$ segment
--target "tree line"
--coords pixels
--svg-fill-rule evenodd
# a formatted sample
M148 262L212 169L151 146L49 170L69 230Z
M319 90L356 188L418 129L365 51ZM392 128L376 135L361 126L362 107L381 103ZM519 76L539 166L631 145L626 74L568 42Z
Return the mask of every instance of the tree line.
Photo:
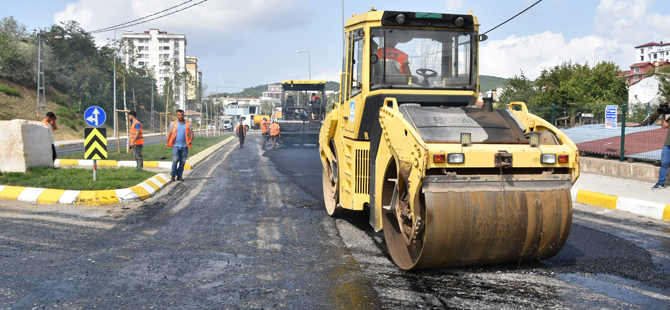
M508 106L510 102L519 101L525 102L531 112L547 120L551 120L552 104L555 104L555 117L562 117L566 116L573 120L578 115L587 113L593 115L595 120L603 121L605 117L605 109L607 105L616 105L621 106L628 101L628 92L624 78L620 76L621 71L618 66L611 62L602 61L593 65L588 63L582 64L573 64L570 60L550 68L543 68L538 78L534 81L530 81L523 73L510 79L507 85L503 86L503 92L500 97L500 104Z

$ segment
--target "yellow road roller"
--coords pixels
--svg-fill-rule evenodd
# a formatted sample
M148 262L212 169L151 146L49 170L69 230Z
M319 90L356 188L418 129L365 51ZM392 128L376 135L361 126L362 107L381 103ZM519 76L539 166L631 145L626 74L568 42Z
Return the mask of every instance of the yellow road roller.
M508 109L494 109L491 99L478 106L478 44L487 38L480 34L477 18L471 14L451 14L373 10L348 19L345 26L346 44L339 100L325 118L319 134L319 150L323 168L323 189L326 212L332 217L342 210L369 211L370 223L376 231L383 230L387 246L395 263L404 270L489 264L528 262L551 258L561 250L569 235L572 217L571 187L579 176L579 153L574 143L551 124L529 112L524 102L513 102Z

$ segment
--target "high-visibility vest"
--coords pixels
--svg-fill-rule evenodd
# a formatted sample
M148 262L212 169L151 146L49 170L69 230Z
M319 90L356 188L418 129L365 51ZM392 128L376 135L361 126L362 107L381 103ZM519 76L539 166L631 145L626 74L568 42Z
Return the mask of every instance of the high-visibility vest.
M271 136L275 136L279 135L280 131L279 125L276 123L272 123L270 127L270 134Z
M135 145L144 145L142 124L136 119L135 119L130 127L130 142L134 142ZM137 124L141 125L139 131L135 129L135 125Z
M46 118L42 120L43 124L44 122L48 127L49 128L53 131L53 127L51 123L47 121L47 119Z
M387 47L386 49L385 47L386 53L386 59L389 59L397 61L399 63L400 67L399 69L400 73L406 74L406 72L404 72L403 65L407 60L409 56L405 53L395 48L393 48ZM378 50L377 55L383 55L384 51L385 50L381 48L379 49Z
M240 128L242 128L243 137L244 136L246 136L246 127L243 125L238 125L236 131L237 135L240 136Z
M263 121L260 126L260 128L262 133L267 133L268 131L268 125L267 123Z
M170 132L171 133L170 138L168 141L168 146L172 147L178 131L179 120L176 120L171 123L171 127ZM192 131L190 122L189 122L185 120L185 129L186 141L188 148L192 148Z

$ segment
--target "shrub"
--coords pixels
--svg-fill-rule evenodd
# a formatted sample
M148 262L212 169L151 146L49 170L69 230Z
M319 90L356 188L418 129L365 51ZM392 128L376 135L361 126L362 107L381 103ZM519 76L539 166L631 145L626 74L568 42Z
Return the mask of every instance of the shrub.
M20 97L20 91L17 89L9 87L5 85L0 85L0 92L2 92L8 95Z
M58 96L54 96L52 99L53 102L59 105L64 106L67 104L65 100L62 97Z

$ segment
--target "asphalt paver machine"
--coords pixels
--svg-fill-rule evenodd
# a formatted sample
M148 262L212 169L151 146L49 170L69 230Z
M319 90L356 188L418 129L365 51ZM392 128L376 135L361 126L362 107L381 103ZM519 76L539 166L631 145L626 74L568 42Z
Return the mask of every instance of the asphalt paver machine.
M478 19L471 14L446 14L374 10L348 19L345 26L346 48L339 100L325 117L319 138L319 150L323 168L323 191L327 213L333 216L343 210L368 210L370 223L375 230L382 230L392 259L403 270L503 263L519 263L551 258L562 249L570 232L572 217L571 187L579 175L579 153L574 143L551 124L529 112L523 102L513 102L508 109L495 110L491 99L477 107L478 87L479 42L486 38L479 35Z
M281 109L275 110L275 117L278 121L280 127L282 139L288 142L306 143L304 142L318 143L318 137L327 108L327 99L325 95L325 89L326 81L314 80L290 80L286 81L282 81L281 104Z

